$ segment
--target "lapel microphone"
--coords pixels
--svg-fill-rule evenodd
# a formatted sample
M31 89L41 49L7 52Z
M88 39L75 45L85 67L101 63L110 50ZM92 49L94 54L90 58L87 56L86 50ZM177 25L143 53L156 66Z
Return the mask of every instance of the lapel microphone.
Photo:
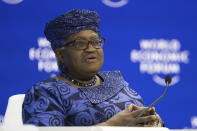
M172 79L170 75L167 75L165 78L166 88L163 94L156 100L148 107L141 112L135 119L129 122L127 126L132 126L132 124L133 124L145 113L159 101L166 93L168 89L169 84L171 83Z

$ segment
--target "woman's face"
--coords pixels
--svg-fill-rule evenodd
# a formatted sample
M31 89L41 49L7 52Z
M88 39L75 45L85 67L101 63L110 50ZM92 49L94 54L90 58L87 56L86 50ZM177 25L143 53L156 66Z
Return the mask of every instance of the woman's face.
M97 49L92 46L92 44L88 44L90 45L85 49L77 49L71 45L72 46L67 46L63 48L61 53L63 62L66 68L68 73L72 76L77 79L88 79L88 77L91 77L98 73L101 68L103 64L103 49L101 48ZM87 41L87 42L92 40L99 39L99 38L98 34L91 30L86 30L79 32L70 36L69 38L65 40L65 44L66 43L76 40L80 40Z

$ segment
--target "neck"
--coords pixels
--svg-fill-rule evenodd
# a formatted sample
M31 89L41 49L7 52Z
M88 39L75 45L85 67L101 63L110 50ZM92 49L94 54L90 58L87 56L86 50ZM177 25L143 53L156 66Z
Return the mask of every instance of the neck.
M96 76L94 76L91 80L85 81L78 80L74 79L70 76L69 77L68 73L65 73L61 75L66 78L68 80L74 84L78 86L85 87L91 87L95 85L97 80Z
M63 76L56 76L57 79L61 80L66 81L66 83L75 88L86 88L88 87L83 87L83 86L76 85L67 79ZM88 88L92 88L100 85L103 81L101 78L96 75L96 81L95 85L89 87Z
M91 72L87 72L75 71L71 71L68 69L67 68L66 72L63 73L65 73L71 77L72 79L82 82L87 82L91 81L98 72L95 71Z
M96 75L81 75L77 74L79 75L71 74L68 72L66 74L73 79L79 82L84 83L88 83L93 81L94 80L94 76Z

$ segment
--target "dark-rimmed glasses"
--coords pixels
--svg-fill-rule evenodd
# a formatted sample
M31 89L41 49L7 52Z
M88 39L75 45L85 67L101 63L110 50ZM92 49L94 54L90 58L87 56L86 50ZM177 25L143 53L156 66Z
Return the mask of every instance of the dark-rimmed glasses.
M96 49L103 48L105 40L105 38L101 38L99 39L91 40L87 41L89 40L77 39L72 41L64 44L63 45L62 47L67 47L71 46L77 49L82 50L87 49L90 43L91 43L92 46Z

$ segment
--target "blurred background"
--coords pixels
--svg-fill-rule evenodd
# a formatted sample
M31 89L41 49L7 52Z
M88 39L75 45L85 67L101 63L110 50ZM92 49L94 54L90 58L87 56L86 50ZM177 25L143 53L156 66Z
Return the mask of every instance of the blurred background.
M195 0L82 0L14 0L0 0L0 73L0 121L2 121L7 106L8 98L13 95L18 94L24 94L34 84L44 79L58 74L55 57L50 47L50 43L46 39L43 32L45 23L51 19L72 9L87 9L97 11L101 17L101 22L100 29L102 37L106 38L106 42L104 46L104 64L101 70L120 70L126 81L130 83L131 87L142 96L146 106L149 105L162 94L165 89L164 78L169 73L172 77L172 83L166 95L160 102L155 105L156 110L163 120L166 127L172 129L197 128L197 90L196 86L197 62L197 1Z

